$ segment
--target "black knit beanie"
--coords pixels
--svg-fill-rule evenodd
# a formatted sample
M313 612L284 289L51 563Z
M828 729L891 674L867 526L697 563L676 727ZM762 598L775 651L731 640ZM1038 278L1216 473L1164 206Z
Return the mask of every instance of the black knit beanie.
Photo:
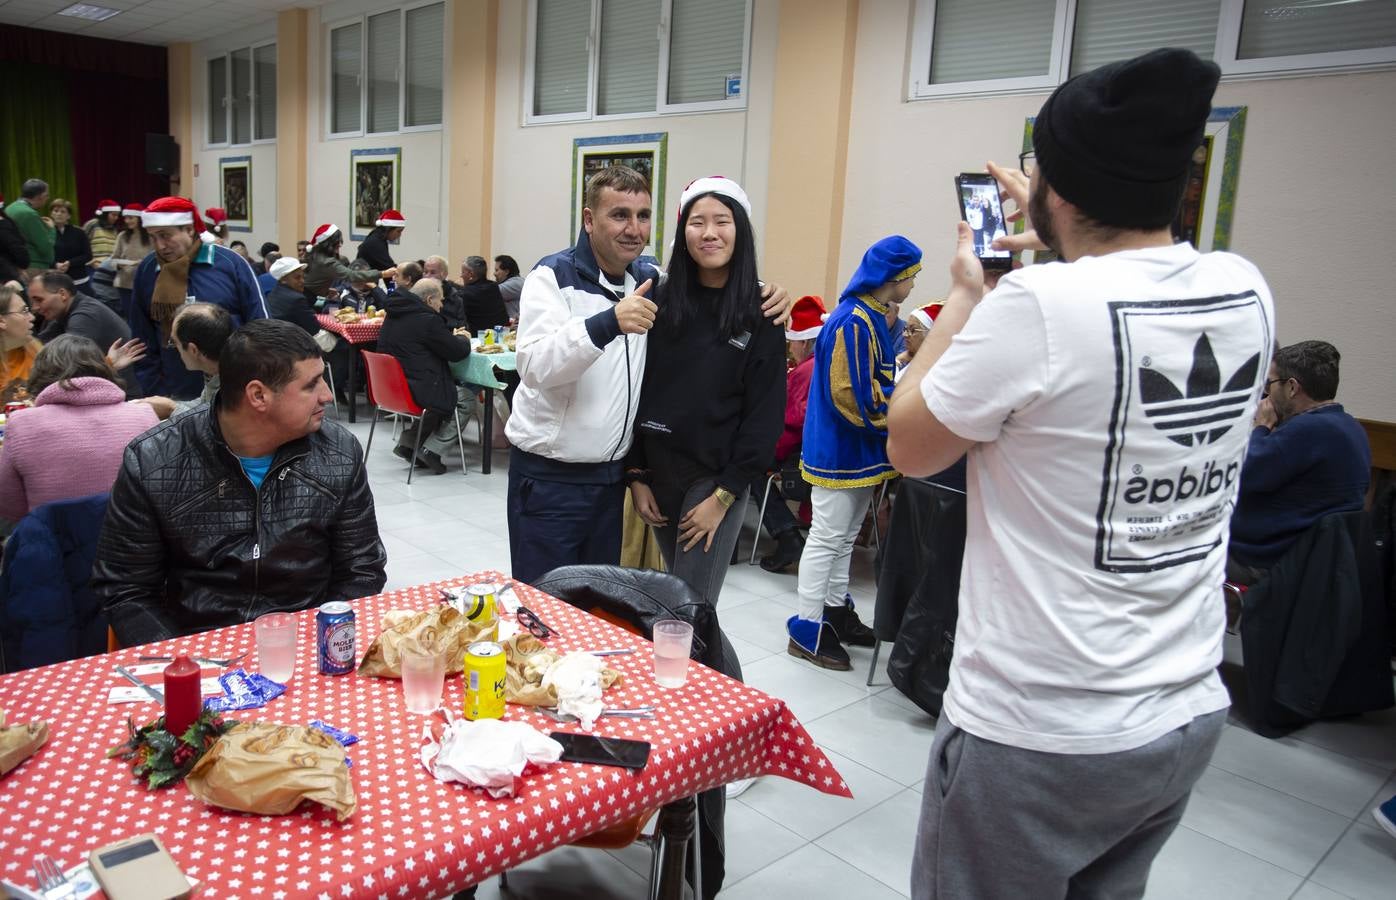
M1164 227L1173 221L1184 191L1189 161L1202 140L1220 67L1185 49L1165 48L1125 61L1109 64L1073 78L1057 88L1043 105L1033 125L1033 144L1041 174L1053 190L1092 219L1106 226L1143 229Z

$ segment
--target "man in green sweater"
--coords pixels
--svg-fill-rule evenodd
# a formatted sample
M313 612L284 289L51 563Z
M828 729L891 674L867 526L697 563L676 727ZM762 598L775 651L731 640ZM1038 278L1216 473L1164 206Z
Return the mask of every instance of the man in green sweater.
M55 232L52 223L45 217L41 216L40 211L47 206L49 199L49 186L41 179L29 179L22 185L20 198L5 208L5 215L13 221L24 240L30 256L30 273L35 274L52 268L54 263L54 250Z

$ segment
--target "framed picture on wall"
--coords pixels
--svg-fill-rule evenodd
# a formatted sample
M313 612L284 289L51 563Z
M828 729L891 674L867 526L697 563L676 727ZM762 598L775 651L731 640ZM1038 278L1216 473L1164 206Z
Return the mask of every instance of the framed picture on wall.
M398 208L400 200L401 147L356 149L351 151L350 220L350 240L362 241L375 226L375 222L384 211Z
M1202 141L1196 149L1189 164L1187 182L1182 203L1172 226L1174 240L1190 242L1201 252L1229 250L1246 117L1247 106L1213 108L1208 117ZM1033 116L1024 123L1023 151L1032 149ZM1036 252L1034 263L1057 258L1049 252Z
M226 211L228 218L227 225L230 231L241 232L250 232L252 228L252 201L251 156L237 156L220 158L219 163L220 206Z
M571 233L568 237L569 243L575 239L582 226L582 212L585 206L586 184L593 175L612 165L625 165L639 172L648 181L654 213L650 244L641 255L653 257L656 263L662 262L664 247L664 202L667 148L667 132L624 135L578 138L573 140Z

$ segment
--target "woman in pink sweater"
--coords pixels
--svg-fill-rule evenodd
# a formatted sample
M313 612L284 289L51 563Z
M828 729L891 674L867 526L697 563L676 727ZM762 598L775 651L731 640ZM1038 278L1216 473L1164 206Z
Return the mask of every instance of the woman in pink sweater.
M30 394L36 398L34 407L11 413L6 424L0 459L0 518L14 523L38 506L54 501L75 498L110 491L129 441L159 422L151 406L142 402L125 403L125 392L102 350L88 338L64 334L45 346L35 358L29 379Z

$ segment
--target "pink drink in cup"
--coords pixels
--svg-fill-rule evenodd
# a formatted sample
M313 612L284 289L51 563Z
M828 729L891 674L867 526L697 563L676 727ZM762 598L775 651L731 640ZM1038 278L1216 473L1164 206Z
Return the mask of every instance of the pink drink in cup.
M297 631L297 621L294 615L287 613L270 613L257 618L254 623L259 672L271 680L284 684L292 677L295 668Z
M654 626L653 638L655 673L655 680L661 687L676 688L684 685L689 664L693 632L693 626L685 621L671 619L657 621Z
M409 640L401 645L400 656L401 677L405 703L409 712L416 714L429 714L440 706L446 666L446 655L435 645Z

